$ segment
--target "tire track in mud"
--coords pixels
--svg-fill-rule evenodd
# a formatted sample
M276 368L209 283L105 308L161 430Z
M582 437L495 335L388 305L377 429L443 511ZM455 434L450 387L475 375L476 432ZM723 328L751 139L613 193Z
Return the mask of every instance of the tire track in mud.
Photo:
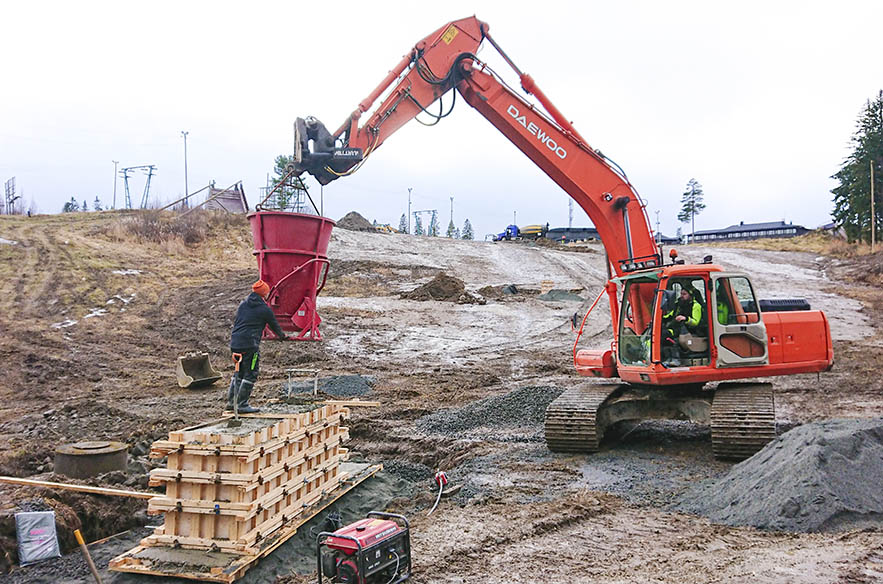
M438 518L417 517L412 523L415 564L415 583L483 582L489 584L549 582L637 583L658 582L710 583L717 582L797 583L838 582L863 584L878 581L882 565L879 533L855 532L846 535L771 533L745 528L722 527L694 517L632 507L609 495L590 492L567 495L550 504L490 504L449 510Z
M39 314L34 309L37 304L33 299L44 298L50 288L51 272L45 269L49 263L50 253L46 232L34 224L20 223L12 234L23 252L20 263L10 266L9 279L4 279L2 307L7 313L18 314L29 317Z

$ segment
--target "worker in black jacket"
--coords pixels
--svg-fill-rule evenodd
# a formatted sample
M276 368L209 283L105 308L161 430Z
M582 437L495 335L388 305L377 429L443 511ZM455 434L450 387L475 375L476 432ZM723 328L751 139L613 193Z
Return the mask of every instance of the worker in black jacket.
M272 310L265 301L270 291L269 285L261 280L252 285L253 292L239 305L232 331L230 347L235 359L237 355L241 355L238 371L233 378L228 392L226 410L233 410L234 399L238 394L237 407L238 413L253 413L261 410L248 405L248 401L258 377L259 357L259 346L266 325L281 339L285 339L286 335L279 325Z

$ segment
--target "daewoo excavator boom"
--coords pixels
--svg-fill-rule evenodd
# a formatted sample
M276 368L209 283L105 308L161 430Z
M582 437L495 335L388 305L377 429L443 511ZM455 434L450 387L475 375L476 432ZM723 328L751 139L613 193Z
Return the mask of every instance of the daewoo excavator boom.
M742 458L753 454L776 435L772 384L753 382L725 383L762 377L826 371L834 364L829 324L821 310L774 311L761 310L748 274L725 272L708 257L703 264L687 265L672 251L670 263L665 263L656 243L641 199L620 168L585 141L528 75L521 72L490 35L488 25L473 17L450 22L417 43L333 134L315 118L297 119L295 162L289 174L310 173L323 185L354 172L389 136L420 113L443 119L441 97L453 90L479 112L582 207L597 228L613 273L605 287L613 320L614 338L608 350L573 350L576 372L595 379L566 390L547 410L545 428L547 445L554 451L596 451L605 429L617 421L651 418L689 419L710 425L715 456L722 458ZM541 108L521 97L475 54L483 41L488 41L519 76L522 89L537 99ZM384 94L383 100L361 124L362 116ZM427 111L438 100L439 114ZM713 390L703 386L720 381Z

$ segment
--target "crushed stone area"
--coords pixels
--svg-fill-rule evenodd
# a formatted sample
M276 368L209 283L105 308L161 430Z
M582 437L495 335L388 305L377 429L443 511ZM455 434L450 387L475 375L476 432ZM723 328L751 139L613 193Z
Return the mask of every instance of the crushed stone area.
M513 390L503 395L485 398L459 408L442 410L420 418L415 424L418 429L427 433L443 433L449 436L460 437L476 434L475 430L481 428L485 435L489 429L493 433L500 429L507 429L512 432L507 435L513 439L517 438L535 440L542 440L542 427L546 409L551 402L563 392L563 387L524 387Z
M834 420L812 423L794 428L778 438L752 457L735 466L723 477L697 486L683 495L672 508L705 516L716 522L731 525L748 525L760 528L787 531L840 530L880 526L883 512L883 418L867 420Z

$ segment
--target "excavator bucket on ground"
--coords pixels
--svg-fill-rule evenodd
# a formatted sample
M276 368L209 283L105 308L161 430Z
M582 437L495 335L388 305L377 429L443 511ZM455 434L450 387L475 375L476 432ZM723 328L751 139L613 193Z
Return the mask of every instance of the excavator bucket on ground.
M222 377L220 373L213 368L210 362L208 353L202 352L190 352L178 357L177 362L176 375L179 386L183 388L195 388L204 387L212 384Z

